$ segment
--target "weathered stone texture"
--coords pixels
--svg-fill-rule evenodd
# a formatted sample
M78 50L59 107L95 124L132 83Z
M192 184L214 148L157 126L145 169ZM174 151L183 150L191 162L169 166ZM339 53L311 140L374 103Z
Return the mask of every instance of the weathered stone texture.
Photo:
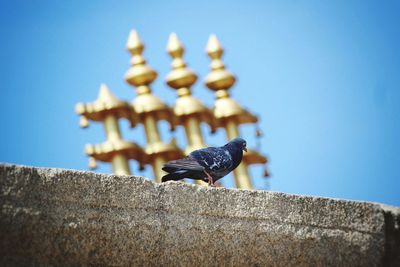
M82 265L181 266L400 266L400 209L372 203L302 196L262 191L254 191L207 187L173 182L157 184L140 177L109 175L70 170L28 167L2 164L0 168L0 266L55 265L71 266Z

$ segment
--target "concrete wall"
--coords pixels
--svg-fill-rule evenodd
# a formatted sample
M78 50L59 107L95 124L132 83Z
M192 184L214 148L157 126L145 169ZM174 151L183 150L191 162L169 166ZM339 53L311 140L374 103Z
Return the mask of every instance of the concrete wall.
M93 265L202 266L400 266L400 209L371 203L303 196L261 191L253 191L205 187L173 182L157 184L140 177L105 175L71 170L38 168L1 164L0 169L0 266L57 265Z

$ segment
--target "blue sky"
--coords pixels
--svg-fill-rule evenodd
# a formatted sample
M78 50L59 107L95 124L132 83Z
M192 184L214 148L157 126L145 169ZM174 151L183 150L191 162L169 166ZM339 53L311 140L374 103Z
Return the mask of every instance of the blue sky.
M400 31L399 2L393 1L116 1L4 1L0 1L0 90L1 106L0 161L31 165L87 170L87 160L83 152L84 143L101 143L106 139L101 125L93 124L86 130L80 130L74 108L76 102L87 102L96 99L100 83L105 82L120 99L132 100L135 94L133 88L125 83L123 76L129 66L129 56L124 47L130 29L136 28L146 45L145 55L150 65L158 71L160 77L153 85L153 92L170 104L174 103L176 93L165 85L164 79L170 68L170 59L165 50L169 32L176 32L186 47L185 59L200 77L193 89L195 95L211 106L214 99L213 94L205 88L202 82L209 69L209 60L203 51L210 33L216 33L226 50L224 61L229 69L238 76L238 82L232 90L233 97L262 118L260 125L266 134L262 140L262 151L270 157L271 180L267 181L260 177L262 170L259 166L251 169L256 187L291 193L381 202L400 206L400 87ZM129 130L127 122L121 122L124 137L144 145L143 128ZM206 140L209 145L218 145L225 142L224 132L220 131L214 136L207 135ZM253 126L244 126L241 130L252 147L255 143ZM186 144L181 129L175 134L181 146ZM166 125L162 123L163 139L170 140ZM151 175L151 169L139 174L136 164L131 165L136 174ZM103 164L97 171L110 172L110 166ZM227 177L223 181L229 186L233 178Z

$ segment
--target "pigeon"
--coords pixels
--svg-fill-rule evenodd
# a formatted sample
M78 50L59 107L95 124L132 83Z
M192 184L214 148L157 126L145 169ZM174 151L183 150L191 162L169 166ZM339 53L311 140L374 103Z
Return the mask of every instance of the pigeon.
M173 180L175 181L187 178L198 180L202 180L206 182L211 186L215 186L215 182L225 176L237 167L241 162L243 155L243 150L247 151L245 139L240 138L236 138L221 147L209 147L193 151L188 156L181 159L169 161L163 167L162 169L169 174L162 177L162 182Z

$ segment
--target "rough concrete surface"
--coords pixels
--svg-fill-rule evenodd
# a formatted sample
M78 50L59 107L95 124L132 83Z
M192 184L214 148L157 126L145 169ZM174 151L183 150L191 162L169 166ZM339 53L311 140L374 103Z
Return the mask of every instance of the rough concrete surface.
M0 266L22 266L39 265L44 266L119 265L142 266L400 266L400 209L379 204L286 194L273 192L215 188L172 182L157 184L140 177L109 175L62 169L39 168L0 164Z

